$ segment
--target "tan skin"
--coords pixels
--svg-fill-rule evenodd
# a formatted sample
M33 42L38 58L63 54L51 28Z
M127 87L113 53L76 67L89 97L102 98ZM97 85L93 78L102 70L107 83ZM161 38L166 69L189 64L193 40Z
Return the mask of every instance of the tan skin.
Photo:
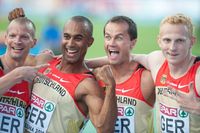
M155 51L147 55L140 55L133 58L138 61L151 71L153 77L155 78L159 69L166 59L169 63L169 67L171 76L175 78L178 78L182 76L190 69L193 64L195 57L191 52L191 49L195 42L195 37L191 35L189 35L189 29L183 24L176 24L164 23L160 28L160 32L158 36L158 43L162 51ZM193 91L188 93L184 93L176 90L178 96L174 98L180 105L180 107L189 112L193 114L195 114L200 115L199 111L200 109L200 98L196 96L200 94L200 81L199 83L200 77L200 66L197 70L195 78L195 82L193 86L196 86L196 92L198 93L193 93ZM190 91L194 88L193 87L189 87ZM180 22L182 21L178 21L176 22Z
M136 39L131 40L127 31L129 25L124 22L125 23L116 23L110 22L106 25L105 30L105 34L104 39L105 37L105 43L104 47L108 57L109 62L111 66L116 83L119 84L129 79L132 74L136 69L138 65L138 63L134 62L130 62L130 56L131 58L130 52L134 46L136 42ZM144 97L150 105L153 105L155 100L154 91L154 83L150 72L146 70L144 70L142 74L141 81L141 86ZM111 54L110 50L111 51L116 51L115 53Z
M27 56L30 49L31 48L35 45L36 40L31 34L33 29L30 25L22 24L19 22L13 21L9 24L5 37L5 44L7 45L7 49L5 54L0 57L4 67L3 71L5 75L0 78L0 85L1 83L0 90L0 94L6 93L7 89L20 82L23 80L25 80L29 82L32 82L33 78L37 75L37 70L45 66L34 66L36 67L25 66L25 60Z
M85 114L89 114L91 120L96 128L98 133L112 133L114 129L114 126L117 113L117 109L115 93L115 83L109 65L104 67L100 68L94 70L94 75L95 73L97 79L104 81L107 87L106 91L106 95L104 95L103 89L99 87L95 79L88 78L81 82L78 86L75 93L75 97L78 103L78 106L83 110ZM82 23L78 23L73 21L69 21L64 28L64 33L62 41L62 49L63 55L61 63L57 66L60 71L68 73L82 73L88 71L88 70L84 63L83 64L84 57L88 47L93 43L93 39L85 29L85 25ZM25 62L24 65L28 65L33 66L50 61L54 56L51 54L43 53L37 56L26 55L29 58L24 58ZM19 16L16 14L20 13L18 10L15 10L8 15L10 16Z
M114 92L115 84L113 77L112 79L112 74L109 72L110 74L105 74L106 70L107 72L109 67L105 67L104 70L103 69L99 69L100 71L105 71L103 72L96 77L99 78L104 77L102 81L105 81L107 85L109 84L105 97L104 97L103 93L103 89L100 88L95 80L95 79L88 78L82 81L78 86L75 92L75 99L78 103L79 107L87 114L89 113L90 118L97 130L97 132L113 132L115 119L116 115L116 107L115 90ZM62 46L62 54L63 54L61 62L58 66L58 67L62 72L69 73L82 73L88 71L87 67L84 65L83 61L88 47L93 43L93 39L87 30L86 31L87 28L83 22L78 22L71 20L65 24L65 25L63 33ZM107 124L109 123L113 125L111 125ZM101 75L104 74L106 75ZM111 126L112 128L109 127Z
M14 19L25 16L24 12L22 8L16 8L11 11L8 16L10 23L8 27L7 32L2 34L0 38L4 39L2 41L7 45L7 49L6 53L2 56L0 57L4 67L4 76L0 78L0 83L2 83L0 89L0 94L1 94L5 93L8 89L17 83L21 82L21 80L25 80L31 83L35 76L38 75L42 76L41 75L37 73L37 70L43 67L48 66L46 65L41 65L35 66L38 64L43 64L47 62L53 58L52 54L41 54L38 56L32 56L28 54L29 50L35 45L37 40L36 39L33 35L35 32L32 26L28 24L18 22L16 23ZM17 49L18 48L22 50L13 50L16 48ZM34 66L32 67L29 66Z

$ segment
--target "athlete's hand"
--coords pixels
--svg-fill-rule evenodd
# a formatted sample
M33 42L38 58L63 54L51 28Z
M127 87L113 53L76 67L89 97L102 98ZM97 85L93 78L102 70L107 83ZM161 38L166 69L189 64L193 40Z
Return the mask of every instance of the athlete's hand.
M188 112L193 114L200 115L200 98L196 96L195 92L194 91L194 83L190 83L189 88L189 93L185 93L178 90L174 89L170 87L168 88L172 93L172 91L175 92L176 95L171 95L166 91L165 90L163 94L168 97L175 100L179 103L181 109L182 109Z
M13 9L13 10L9 12L8 19L10 22L14 19L17 18L21 17L25 17L25 14L23 8L17 8Z
M48 64L41 64L43 65L33 66L25 66L19 67L13 70L15 72L16 76L19 76L19 82L21 82L23 80L27 81L31 83L34 79L36 76L43 76L42 74L38 72L39 69L44 68L50 65Z
M54 52L50 49L44 49L43 52L42 50L40 54L52 54L50 55L55 56Z
M106 86L115 86L115 82L112 71L109 65L105 65L101 67L99 67L93 70L93 72L97 80L103 81Z

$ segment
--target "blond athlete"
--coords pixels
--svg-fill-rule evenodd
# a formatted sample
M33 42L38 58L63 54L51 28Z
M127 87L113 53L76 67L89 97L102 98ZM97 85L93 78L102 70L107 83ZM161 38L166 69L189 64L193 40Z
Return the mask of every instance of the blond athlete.
M165 17L162 21L160 27L160 31L158 37L158 44L162 51L157 51L153 52L148 55L134 56L134 60L135 60L141 63L148 69L151 71L156 87L156 118L157 132L171 132L200 133L200 116L194 114L199 114L198 110L199 106L197 104L196 112L191 113L185 112L184 108L180 108L180 104L184 104L179 102L176 97L179 96L180 99L180 92L184 94L192 95L197 99L200 98L200 63L199 58L191 54L191 49L195 42L195 38L193 35L193 26L190 18L182 14L175 14L177 15ZM174 98L165 97L162 92L166 92ZM199 104L199 101L193 99L192 103ZM189 104L191 102L187 101L185 104ZM191 88L194 90L191 93ZM191 98L187 97L189 101L189 99ZM181 95L186 96L188 95ZM190 108L191 111L191 105Z

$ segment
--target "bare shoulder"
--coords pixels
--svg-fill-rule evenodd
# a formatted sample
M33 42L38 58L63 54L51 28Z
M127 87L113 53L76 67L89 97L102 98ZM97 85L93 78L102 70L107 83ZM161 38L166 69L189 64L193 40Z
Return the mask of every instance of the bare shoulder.
M34 66L44 64L48 62L54 58L54 56L52 54L48 53L40 53L42 54L34 55L28 55L25 62L25 65L30 66Z
M155 80L157 74L160 67L161 67L165 60L165 58L162 52L163 51L156 51L152 52L151 54L149 54L148 58L148 62L150 70L152 74L153 79Z
M36 60L36 56L34 55L28 55L25 61L25 65L30 66L34 66L38 63L36 63L37 61Z
M154 82L150 71L148 70L144 70L142 73L141 79L141 83L144 84L148 84L148 86L153 86L154 84Z
M38 54L36 57L36 64L38 65L46 63L53 59L55 57L50 53L40 53L42 54Z
M149 54L148 59L150 63L151 60L152 64L155 63L159 64L163 62L165 59L164 55L163 55L162 51L159 50L155 51L154 51Z
M196 76L195 79L196 87L198 95L200 95L200 81L199 83L200 79L200 65L197 70Z
M89 95L95 95L99 97L99 96L102 97L103 95L102 96L103 92L103 88L102 90L98 83L94 78L87 78L85 79L78 85L76 90L75 93L75 94L78 99L84 96Z
M153 79L151 75L151 72L147 70L145 70L142 72L141 81L141 85L142 93L146 101L151 105L153 105L155 101L155 95L154 91L155 93L154 83Z

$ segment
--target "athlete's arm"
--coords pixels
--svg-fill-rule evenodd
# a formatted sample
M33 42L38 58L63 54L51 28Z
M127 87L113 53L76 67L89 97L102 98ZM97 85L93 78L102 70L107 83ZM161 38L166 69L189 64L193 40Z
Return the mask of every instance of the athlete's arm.
M149 104L153 106L155 102L155 88L153 79L150 72L151 71L145 70L142 72L141 81L141 83L142 93L145 99Z
M146 69L150 70L153 78L155 82L155 80L156 76L159 69L163 63L165 59L165 58L162 53L161 51L155 51L151 52L151 53L147 55L143 54L144 55L138 54L136 54L132 55L132 60L138 62L143 65Z
M54 54L47 52L43 52L37 55L28 55L25 61L25 65L30 66L40 65L43 64L47 63L53 59L54 58L56 58L56 56L54 56Z
M114 127L117 115L117 107L115 91L115 82L109 67L107 66L102 67L104 68L98 68L98 70L95 70L95 74L97 79L101 79L105 84L106 85L105 96L102 88L100 88L96 81L93 79L87 79L87 81L83 83L84 87L82 90L84 89L85 93L84 91L85 94L82 99L84 101L88 108L89 114L90 119L96 129L98 133L113 133L114 131Z
M100 57L88 59L85 60L85 65L86 63L87 67L91 68L95 68L100 67L104 65L108 65L109 63L109 62L106 56L102 57Z
M9 88L16 84L21 82L22 80L27 81L31 83L35 77L36 76L38 75L38 70L44 67L45 67L49 66L46 64L45 65L31 66L26 66L18 67L1 77L0 78L0 95L4 94Z

